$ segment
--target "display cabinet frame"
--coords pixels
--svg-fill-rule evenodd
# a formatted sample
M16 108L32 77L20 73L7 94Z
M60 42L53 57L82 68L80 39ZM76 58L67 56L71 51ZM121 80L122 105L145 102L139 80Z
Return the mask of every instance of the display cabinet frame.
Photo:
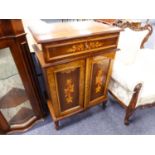
M23 27L22 22L21 20L14 20L16 19L11 20L7 19L9 20L0 20L0 49L7 48L11 49L10 50L15 63L19 74L25 89L25 91L31 104L33 111L35 115L32 119L23 125L18 124L18 126L16 127L11 128L1 112L0 113L0 132L1 134L17 132L18 131L23 131L27 130L34 124L38 121L42 120L46 115L46 111L44 107L38 84L38 81L35 75L35 70L33 62L31 55L26 38L26 34Z

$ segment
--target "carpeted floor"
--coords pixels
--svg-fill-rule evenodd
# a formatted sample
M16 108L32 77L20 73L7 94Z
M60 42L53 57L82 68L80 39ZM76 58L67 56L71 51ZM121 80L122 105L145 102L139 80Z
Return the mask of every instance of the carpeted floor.
M131 124L129 126L125 126L123 123L125 112L125 110L119 105L109 96L109 100L107 104L107 108L104 110L99 106L94 107L84 112L71 117L61 121L60 123L61 129L57 131L57 130L54 129L54 125L52 121L50 116L47 117L44 122L42 122L36 125L31 129L23 134L26 135L146 135L155 134L155 107L153 108L143 109L145 110L138 109L133 115ZM155 49L154 43L155 39L155 33L153 33L149 40L146 44L145 47ZM152 27L155 29L155 26Z
M75 115L60 122L61 129L57 131L57 130L54 129L54 125L52 121L50 116L45 119L45 121L40 123L36 125L31 129L23 134L26 135L146 135L155 134L155 108L142 109L138 109L133 116L131 120L131 124L129 126L125 126L123 123L124 116L125 112L123 108L115 102L111 96L107 104L107 107L104 111L101 106L97 106L90 109L89 110L79 114Z

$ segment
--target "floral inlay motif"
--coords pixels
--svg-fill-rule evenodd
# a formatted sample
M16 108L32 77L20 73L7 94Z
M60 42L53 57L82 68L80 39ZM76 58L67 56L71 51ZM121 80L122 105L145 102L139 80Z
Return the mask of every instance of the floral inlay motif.
M97 42L90 42L89 45L89 49L98 48L103 46L103 43L101 42L95 41Z
M80 43L80 44L73 45L69 50L68 48L68 52L77 52L85 50L84 44Z
M86 50L88 50L101 47L103 46L103 42L96 41L90 42L92 41L89 42L81 43L73 45L69 50L68 48L68 52L78 52Z
M65 98L67 103L72 103L73 102L73 98L72 94L74 91L74 85L71 79L67 79L66 81L65 90L64 88Z
M99 69L97 73L95 84L96 84L96 93L99 93L101 91L103 78L103 70L101 69Z

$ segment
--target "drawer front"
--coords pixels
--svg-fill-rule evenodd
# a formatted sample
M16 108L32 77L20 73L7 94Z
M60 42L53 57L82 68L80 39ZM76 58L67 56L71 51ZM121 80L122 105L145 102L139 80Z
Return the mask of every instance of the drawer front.
M65 114L70 114L77 111L81 109L83 109L84 105L83 101L84 89L84 74L85 62L84 60L80 60L78 61L69 63L62 65L60 65L47 69L47 74L50 92L52 103L57 117L60 116L67 115Z
M108 35L97 37L89 37L85 39L78 39L67 42L60 42L56 44L51 45L47 45L43 48L45 49L44 51L46 55L45 59L48 61L56 60L57 59L67 56L73 56L79 54L87 53L88 52L97 50L115 48L115 50L117 46L118 34L110 34L112 35Z
M109 81L111 73L112 64L114 56L115 56L115 52L112 52L112 53L104 55L98 56L92 58L88 58L87 61L87 65L86 72L87 72L86 79L86 87L85 106L87 107L101 103L105 98L106 100L107 94L107 88Z

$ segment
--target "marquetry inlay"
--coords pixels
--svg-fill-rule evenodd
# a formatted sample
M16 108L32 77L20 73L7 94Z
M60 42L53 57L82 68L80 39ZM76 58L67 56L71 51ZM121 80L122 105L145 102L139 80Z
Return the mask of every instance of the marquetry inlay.
M96 93L100 92L102 87L103 75L103 70L101 69L99 69L97 73L96 80L95 81L96 87L95 90L96 88Z
M104 43L101 41L92 41L94 42L89 41L91 42L86 42L72 45L71 48L68 49L69 54L71 52L77 52L93 49L98 48L104 46Z
M73 95L72 95L74 91L74 85L71 79L67 79L66 81L65 90L64 88L65 98L67 103L72 103L73 101Z

